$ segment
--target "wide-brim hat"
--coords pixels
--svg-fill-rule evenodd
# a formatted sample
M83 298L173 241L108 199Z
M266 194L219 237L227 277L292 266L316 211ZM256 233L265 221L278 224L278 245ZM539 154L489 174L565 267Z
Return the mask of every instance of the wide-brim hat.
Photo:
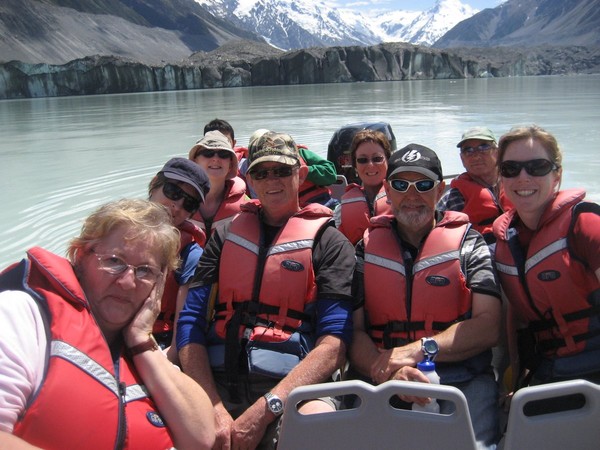
M238 161L237 156L228 138L222 132L215 130L208 132L199 140L196 143L190 150L188 156L189 160L195 160L200 150L216 150L214 151L225 150L231 152L231 165L226 178L231 179L238 175Z

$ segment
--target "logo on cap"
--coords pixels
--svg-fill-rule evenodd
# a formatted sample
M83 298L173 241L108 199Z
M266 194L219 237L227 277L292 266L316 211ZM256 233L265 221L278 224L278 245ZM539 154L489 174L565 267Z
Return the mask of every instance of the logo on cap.
M401 157L402 161L405 162L409 163L417 161L421 159L421 155L419 151L415 149L412 149Z

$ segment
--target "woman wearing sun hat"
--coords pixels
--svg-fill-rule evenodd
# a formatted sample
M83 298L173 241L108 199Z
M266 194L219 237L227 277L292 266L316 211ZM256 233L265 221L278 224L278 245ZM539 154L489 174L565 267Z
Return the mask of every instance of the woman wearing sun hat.
M238 175L238 159L233 149L230 141L225 135L218 131L209 131L189 151L189 159L198 164L207 173L211 188L192 221L206 232L207 240L214 229L227 223L240 211L240 205L250 199L246 194L246 183Z

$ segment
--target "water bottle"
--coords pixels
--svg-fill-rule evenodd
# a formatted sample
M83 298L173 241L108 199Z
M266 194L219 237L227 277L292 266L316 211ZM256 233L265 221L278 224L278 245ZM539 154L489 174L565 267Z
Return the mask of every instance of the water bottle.
M418 363L417 367L423 374L427 376L431 384L440 384L440 378L435 369L435 363L427 358L426 357L423 361ZM412 406L412 410L426 412L439 413L440 410L438 401L432 398L430 402L422 407L418 403L414 402Z

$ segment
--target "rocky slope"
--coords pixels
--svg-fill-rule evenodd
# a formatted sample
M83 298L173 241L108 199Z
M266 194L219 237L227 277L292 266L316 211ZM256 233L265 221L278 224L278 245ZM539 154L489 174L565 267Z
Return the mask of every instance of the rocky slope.
M461 22L432 45L438 48L512 46L528 47L543 45L561 45L596 46L600 45L600 2L596 0L510 0L493 9L485 9L472 17Z
M0 65L0 98L18 98L195 89L229 87L324 83L357 82L427 79L455 79L471 77L544 75L600 72L600 49L592 50L578 47L529 49L513 51L488 49L473 49L451 52L399 43L390 43L367 47L343 47L315 48L282 53L269 46L243 41L228 44L215 51L197 53L187 60L179 64L148 65L115 57L90 57L73 61L65 65L29 64L14 61Z

